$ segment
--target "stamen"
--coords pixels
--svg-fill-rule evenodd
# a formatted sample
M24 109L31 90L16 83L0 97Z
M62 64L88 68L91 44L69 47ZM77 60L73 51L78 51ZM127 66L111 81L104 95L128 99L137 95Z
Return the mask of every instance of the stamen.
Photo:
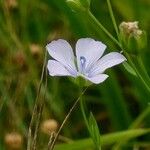
M80 61L81 67L80 65L81 71L81 73L85 73L85 70L86 58L83 56L80 57Z

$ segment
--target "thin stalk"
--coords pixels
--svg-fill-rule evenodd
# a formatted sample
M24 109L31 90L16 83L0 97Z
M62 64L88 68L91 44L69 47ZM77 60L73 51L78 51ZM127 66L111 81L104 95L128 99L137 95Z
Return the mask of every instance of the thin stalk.
M80 104L81 111L85 122L87 128L90 135L93 140L93 142L95 145L95 149L97 150L101 150L101 145L96 142L95 143L95 138L93 138L93 134L91 128L90 130L89 122L88 117L89 119L89 115L86 114L88 113L87 110L86 103L85 102L83 98L84 97L81 97ZM82 85L81 88L79 89L82 89Z
M120 41L118 28L116 22L113 12L111 5L110 0L107 0L108 9L109 9L110 16L112 20L113 25L117 35L119 41Z
M45 67L46 65L47 52L45 50L45 53L43 65L42 70L41 77L38 89L36 98L35 103L33 110L33 111L30 123L29 127L28 136L27 146L27 150L30 150L31 148L32 134L32 127L34 122L35 116L36 118L37 109L39 98L40 93L43 79Z
M90 11L87 11L88 16L89 16L92 21L93 22L106 34L109 38L121 48L121 44L114 38L110 32L108 32L108 30L100 23Z
M83 102L84 104L83 99L82 97L80 101L80 106L83 117L88 130L90 133L90 131L87 118L85 112L84 106Z
M33 138L32 146L31 149L36 150L36 143L37 143L38 129L39 129L40 119L41 119L42 111L44 106L44 102L41 102L41 104L40 104L40 108L39 108L38 116L37 116L37 121L36 121L37 122L35 127L34 138ZM44 101L45 98L45 96L44 96L43 101ZM44 94L45 95L45 94Z
M49 143L51 143L51 145L48 145L48 150L53 150L56 142L61 131L68 119L73 111L77 105L80 99L83 95L87 89L89 87L86 87L84 91L83 89L83 91L76 101L75 102L69 111L62 123L57 133L56 134L56 135L53 141Z
M40 106L37 118L35 130L34 135L32 147L31 149L36 150L37 137L38 133L39 126L42 113L43 109L46 96L47 82L47 69L45 65L45 85L44 89L45 89L43 97L43 99L40 103ZM46 52L46 59L47 57L47 50Z

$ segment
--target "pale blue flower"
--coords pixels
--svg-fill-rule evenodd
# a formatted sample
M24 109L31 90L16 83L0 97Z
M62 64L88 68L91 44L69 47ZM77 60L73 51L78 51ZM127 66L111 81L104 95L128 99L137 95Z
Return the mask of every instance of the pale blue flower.
M72 48L68 42L62 39L57 40L52 42L48 44L47 45L46 47L50 55L55 60L49 60L48 63L47 67L50 75L53 76L71 76L77 78L75 77L81 76L86 79L96 84L98 84L104 81L108 78L108 75L104 74L104 71L109 68L113 66L117 65L127 60L126 59L122 54L121 54L117 52L112 52L102 57L103 54L106 48L106 45L99 41L95 41L94 39L88 38L82 38L77 41L76 46L76 55L75 57Z

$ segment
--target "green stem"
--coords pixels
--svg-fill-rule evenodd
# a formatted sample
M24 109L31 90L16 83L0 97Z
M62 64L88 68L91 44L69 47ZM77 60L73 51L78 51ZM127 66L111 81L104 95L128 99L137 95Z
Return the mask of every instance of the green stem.
M90 119L89 118L91 117L91 113L90 115L86 115L88 114L86 104L83 98L81 96L80 103L81 111L86 125L89 133L92 139L94 144L95 144L95 149L97 150L101 150L101 146L100 142L96 142L97 141L97 137L96 140L94 136L93 138L93 134L97 134L96 138L97 136L99 140L100 141L99 131L98 133L93 133L93 130L91 130L91 124L89 123L90 121L89 122ZM95 118L94 121L92 119L92 123L93 122L96 122ZM82 90L82 86L80 85L81 86L80 89L81 87L80 92ZM94 117L93 114L92 116ZM95 123L92 124L94 125ZM96 124L97 126L97 123Z
M87 11L87 13L92 22L96 24L109 38L113 41L115 42L113 43L116 43L121 49L121 44L112 36L110 32L108 32L108 30L100 23L90 11Z
M110 0L107 0L108 7L111 19L112 19L112 22L117 35L119 41L120 41L118 28L116 22L113 12L111 5Z
M84 105L85 105L83 101L83 98L81 98L80 101L80 105L82 114L86 125L89 132L90 132L90 131L87 118L86 116L85 109Z

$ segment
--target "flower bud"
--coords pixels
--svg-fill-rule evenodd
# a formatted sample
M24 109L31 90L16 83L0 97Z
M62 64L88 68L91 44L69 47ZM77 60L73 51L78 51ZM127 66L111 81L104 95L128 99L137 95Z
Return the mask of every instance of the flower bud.
M50 134L53 132L56 132L58 128L58 122L56 120L52 119L48 119L48 120L43 121L41 125L41 131L44 133L49 135Z
M80 0L81 3L84 7L89 9L90 8L90 4L91 0Z
M127 52L133 54L137 54L141 52L141 50L143 50L146 46L147 40L145 31L140 30L138 26L138 22L136 21L134 22L122 22L119 27L120 29L120 36L123 46Z
M81 11L85 11L85 10L89 9L90 5L90 0L67 0L67 3L70 8L74 11L77 12Z
M69 78L70 80L71 81L76 85L80 87L86 87L91 85L92 83L90 81L83 79L85 78L81 76L83 75L79 76L75 79L73 78Z
M5 135L5 142L8 148L12 150L17 150L21 149L23 141L22 137L19 133L13 132L11 133L9 133Z

